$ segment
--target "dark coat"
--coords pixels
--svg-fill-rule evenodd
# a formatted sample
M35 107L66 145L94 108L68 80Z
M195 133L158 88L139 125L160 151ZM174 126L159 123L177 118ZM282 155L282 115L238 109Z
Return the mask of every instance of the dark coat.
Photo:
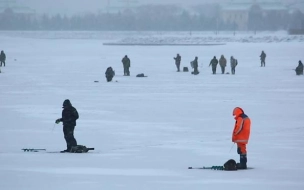
M214 57L210 62L209 66L213 65L212 66L212 68L216 68L218 63L218 60Z
M222 67L226 67L227 61L225 57L223 56L222 56L219 61L220 66Z
M181 56L179 55L178 55L173 59L175 59L175 63L178 64L180 64L181 60Z
M0 56L0 61L5 61L6 60L6 56L4 52L2 50Z
M115 73L113 69L111 68L113 67L108 67L105 73L105 76L108 78L113 78L115 75Z
M79 115L77 111L72 105L69 100L65 100L63 104L63 108L64 108L62 112L62 118L60 118L60 121L62 121L64 126L76 126L76 121L79 117Z
M198 68L198 59L196 57L192 62L193 69L194 68Z
M297 66L295 70L297 75L303 75L303 64L300 60L299 62L299 65Z
M265 60L266 56L265 52L263 50L260 56L261 60Z
M125 68L129 68L131 65L130 64L130 60L126 55L122 60L123 65Z

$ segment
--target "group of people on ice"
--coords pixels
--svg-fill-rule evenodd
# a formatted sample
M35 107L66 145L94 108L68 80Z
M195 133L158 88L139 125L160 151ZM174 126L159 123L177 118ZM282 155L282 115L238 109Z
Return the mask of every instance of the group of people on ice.
M212 69L212 73L215 74L216 74L217 66L219 64L221 68L221 73L224 74L225 74L225 69L227 65L227 61L223 54L220 58L219 60L218 60L215 55L211 60L209 66L210 67L211 65ZM198 57L196 56L194 60L190 62L192 69L193 67L193 72L190 72L195 75L199 74L198 67ZM238 63L237 59L235 59L232 55L230 58L231 74L235 74L235 69ZM180 54L177 54L176 57L174 57L176 68L177 66L177 72L180 72L181 58Z

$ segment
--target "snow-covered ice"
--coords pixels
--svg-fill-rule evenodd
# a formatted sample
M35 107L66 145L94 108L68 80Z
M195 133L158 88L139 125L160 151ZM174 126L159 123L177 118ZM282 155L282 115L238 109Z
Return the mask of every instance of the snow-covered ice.
M78 32L61 32L61 37L54 38L52 32L1 32L0 37L0 49L5 51L7 58L6 67L1 67L0 80L0 190L7 190L84 190L119 190L177 190L226 189L267 190L304 189L304 160L304 129L303 125L304 103L304 77L295 75L294 70L301 58L304 62L303 54L304 44L298 40L271 43L265 42L246 43L223 41L227 45L217 46L103 46L104 42L120 41L130 36L123 33L112 35L108 32L100 37L95 33L87 33L87 37L80 37ZM231 133L235 122L231 111L237 106L241 106L252 121L251 136L248 146L248 165L256 169L233 172L202 170L187 170L189 166L204 166L221 165L230 158L238 160L236 148L231 141ZM75 137L79 143L96 149L87 154L66 154L39 152L23 152L21 148L45 148L49 151L58 151L66 148L61 125L54 125L55 120L61 116L62 104L68 97L81 115L75 130ZM228 59L232 55L237 58L239 63L236 69L236 75L221 75L218 67L217 75L212 75L209 63L214 54L218 57L222 54ZM190 67L190 62L198 55L200 75L195 76L185 72L177 73L173 58L179 52L182 57L182 67ZM121 59L126 53L131 59L131 77L124 77ZM113 82L107 83L103 73L109 65L117 72ZM267 55L265 68L260 68L259 55L263 49ZM149 77L135 78L141 72Z

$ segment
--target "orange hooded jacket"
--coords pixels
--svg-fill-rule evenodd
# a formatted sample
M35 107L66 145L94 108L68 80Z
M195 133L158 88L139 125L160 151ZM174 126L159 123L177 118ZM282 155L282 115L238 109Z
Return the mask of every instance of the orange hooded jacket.
M233 111L233 116L235 116L235 119L236 121L232 135L232 142L239 143L247 144L249 139L250 134L251 122L250 118L246 115L242 109L243 108L236 107Z

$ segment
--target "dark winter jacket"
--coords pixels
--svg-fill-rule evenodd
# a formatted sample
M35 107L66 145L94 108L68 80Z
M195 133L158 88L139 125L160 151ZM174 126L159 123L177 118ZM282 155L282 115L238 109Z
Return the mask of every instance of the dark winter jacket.
M126 55L122 60L123 65L125 68L129 68L131 65L130 64L130 60Z
M108 67L105 73L106 78L113 78L115 75L115 73L113 69L111 68L113 67Z
M213 65L212 66L212 68L216 68L218 63L218 61L215 56L210 62L209 66Z
M4 52L2 50L0 56L0 61L5 61L6 60L6 56Z
M178 53L177 56L173 59L175 59L175 63L178 64L180 64L181 60L181 57Z
M197 57L191 62L194 69L195 67L197 70L198 66L198 58Z
M236 67L238 63L236 59L232 57L231 56L230 63L232 68L235 68Z
M297 66L295 70L297 75L303 75L303 64L300 60L299 62L299 65Z
M64 101L63 105L62 118L60 118L60 121L62 121L64 126L76 126L76 121L79 117L79 115L77 111L72 105L68 99Z
M222 55L219 61L220 66L222 67L226 67L227 61L225 57L223 56Z
M263 50L260 56L261 60L264 61L266 57L266 55L264 51Z

